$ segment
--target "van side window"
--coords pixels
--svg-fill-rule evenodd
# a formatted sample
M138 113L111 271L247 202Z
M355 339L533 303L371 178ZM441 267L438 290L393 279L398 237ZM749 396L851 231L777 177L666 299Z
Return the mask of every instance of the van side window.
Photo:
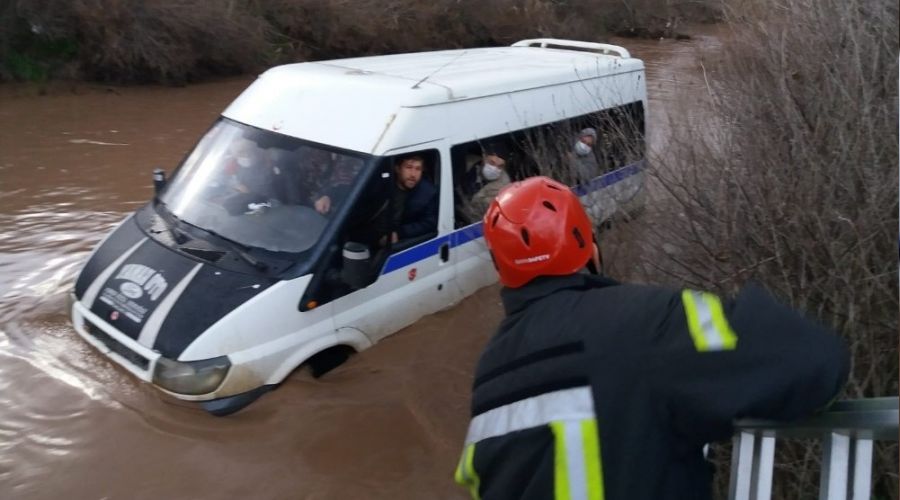
M454 227L459 228L477 222L482 218L490 203L499 191L517 177L521 154L511 133L453 146L451 150L454 200Z
M505 134L453 146L451 152L454 201L454 227L459 228L480 221L491 200L509 182L537 175L545 175L572 186L585 183L603 174L643 159L645 146L643 102L637 101L625 105ZM484 178L484 161L491 151L498 153L504 164L499 179L494 183Z
M317 282L306 295L308 299L323 304L371 284L376 280L389 255L437 236L439 192L435 183L439 178L439 155L436 149L382 158L358 196L352 202L352 207L322 267L323 272L316 272Z
M553 178L568 185L575 185L600 174L598 166L594 165L587 171L582 171L577 164L577 160L573 150L580 130L585 128L579 119L573 119L556 122L524 130L516 134L521 147L526 153L525 170L528 176L543 175Z
M645 144L644 129L645 125L643 103L639 101L596 113L593 119L599 134L595 150L602 163L606 166L605 171L617 169L644 158Z
M385 157L380 161L379 170L384 180L367 192L368 199L358 206L355 216L348 222L356 228L352 236L375 252L394 253L432 238L437 234L439 200L439 191L435 182L439 177L439 155L436 149Z
M523 169L527 176L536 175L546 175L569 185L581 184L601 175L644 158L644 114L642 102L638 101L621 106L516 132L515 136L525 154Z

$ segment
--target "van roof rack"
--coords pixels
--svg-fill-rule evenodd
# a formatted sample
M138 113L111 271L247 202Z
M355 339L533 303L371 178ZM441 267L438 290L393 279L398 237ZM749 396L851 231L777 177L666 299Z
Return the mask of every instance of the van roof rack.
M561 39L545 38L532 39L522 40L511 45L514 47L534 47L573 50L600 53L606 55L613 55L622 58L630 58L630 53L623 47L610 44Z

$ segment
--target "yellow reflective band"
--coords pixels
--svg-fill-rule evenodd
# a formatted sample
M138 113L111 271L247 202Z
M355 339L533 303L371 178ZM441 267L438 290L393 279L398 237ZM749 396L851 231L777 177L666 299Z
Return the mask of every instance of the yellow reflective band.
M570 500L570 491L568 477L566 442L565 423L561 421L554 421L549 424L555 437L554 460L554 496L555 500Z
M583 449L586 472L588 500L604 500L604 490L602 472L602 462L600 452L600 443L596 419L587 419L582 421L581 426L583 442Z
M723 350L735 350L737 343L737 334L731 329L730 325L725 317L721 301L717 296L710 294L704 294L704 297L711 312L714 325L721 338Z
M705 352L727 350L735 350L737 343L737 336L728 323L725 317L720 299L713 294L688 290L683 290L682 299L687 319L690 334L697 352Z
M475 442L466 446L455 473L455 480L457 484L468 488L473 500L480 500L479 492L480 484L480 479L474 469L473 463L475 447Z
M596 418L585 419L554 421L549 424L554 435L554 500L604 500L604 492L599 437Z
M682 293L682 299L687 318L690 334L694 343L696 350L702 352L707 350L707 344L701 328L696 305L694 301L694 293L685 289Z
M455 482L461 486L467 486L467 481L464 475L464 467L466 456L468 452L469 447L465 446L454 475Z

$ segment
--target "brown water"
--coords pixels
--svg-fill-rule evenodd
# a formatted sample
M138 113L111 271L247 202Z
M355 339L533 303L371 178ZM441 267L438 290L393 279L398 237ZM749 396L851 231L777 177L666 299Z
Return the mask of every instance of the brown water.
M65 295L91 249L112 226L151 197L150 172L157 165L171 171L218 114L253 79L249 77L178 88L110 88L80 85L70 89L59 86L43 97L27 86L0 86L0 497L22 499L155 499L195 498L418 499L467 498L451 481L467 422L470 376L479 351L502 316L496 287L486 288L450 310L433 315L390 337L317 381L301 370L241 413L214 419L199 408L170 399L116 366L76 337L65 313ZM657 147L665 134L653 126L666 116L679 86L703 87L697 62L698 48L714 46L718 40L712 34L689 41L615 40L647 62L651 140Z

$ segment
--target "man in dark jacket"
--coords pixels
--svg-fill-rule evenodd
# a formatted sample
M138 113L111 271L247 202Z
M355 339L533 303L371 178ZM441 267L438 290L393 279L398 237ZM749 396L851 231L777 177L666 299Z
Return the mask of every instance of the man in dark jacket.
M423 176L425 169L424 157L417 155L400 157L395 166L395 183L396 187L393 197L393 242L400 240L420 237L437 230L438 208L438 199L436 187Z
M484 218L484 235L503 285L501 296L507 316L479 359L474 382L471 421L455 479L480 500L510 499L710 499L712 471L703 454L703 444L731 437L733 419L747 417L791 420L806 416L829 403L844 383L848 369L848 352L843 342L831 332L782 305L760 287L746 286L732 301L706 292L622 284L585 272L599 265L598 251L591 238L591 224L575 195L564 185L542 176L509 185L492 204Z

